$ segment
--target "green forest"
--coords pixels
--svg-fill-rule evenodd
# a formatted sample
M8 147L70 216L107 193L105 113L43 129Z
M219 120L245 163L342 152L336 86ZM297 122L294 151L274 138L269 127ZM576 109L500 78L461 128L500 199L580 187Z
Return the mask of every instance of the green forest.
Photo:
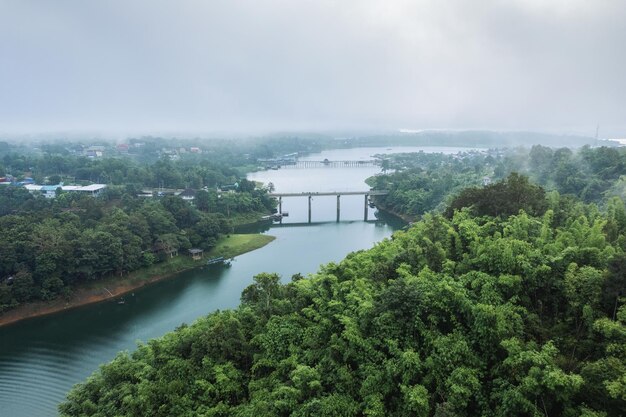
M574 151L568 148L552 148L536 144L531 148L519 148L500 150L474 151L452 155L437 153L420 153L392 155L385 160L383 168L390 173L369 178L368 183L376 189L390 190L389 195L376 197L376 204L385 210L415 218L432 210L442 212L456 194L469 187L478 187L503 179L513 172L523 174L549 191L555 190L562 194L602 206L613 196L626 197L626 149L610 147L593 148L586 146Z
M270 212L276 204L267 195L267 189L245 179L235 167L222 162L159 159L153 163L137 161L130 158L107 158L95 160L69 155L49 154L39 157L27 157L8 153L3 160L15 172L22 168L40 171L53 185L69 177L97 181L107 178L112 180L102 195L95 198L57 190L56 199L32 194L22 187L13 185L0 185L0 313L31 301L68 297L77 286L111 276L119 276L161 262L179 252L182 256L192 247L208 250L215 245L219 237L232 232L234 225ZM167 187L190 187L196 194L192 204L175 195L147 198L138 196L144 186L159 186ZM230 192L217 192L218 187L231 188Z
M626 414L626 210L622 197L605 198L600 205L579 200L582 184L568 195L538 185L524 176L513 174L485 187L477 187L449 196L443 191L441 200L449 202L439 211L422 215L421 220L368 250L352 253L339 263L330 263L306 278L296 273L286 285L273 273L260 273L241 295L241 305L234 310L218 311L162 337L140 345L134 353L123 352L71 391L59 410L63 416L289 416L621 416ZM613 178L614 172L596 171L592 179ZM404 174L398 171L380 182ZM606 193L613 186L602 186L599 190ZM585 158L580 152L570 158Z

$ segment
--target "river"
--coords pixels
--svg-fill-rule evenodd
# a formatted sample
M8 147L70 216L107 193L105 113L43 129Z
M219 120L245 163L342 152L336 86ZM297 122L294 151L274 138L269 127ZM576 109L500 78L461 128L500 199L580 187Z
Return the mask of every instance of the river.
M262 232L274 235L277 239L261 249L237 257L230 268L210 267L186 272L143 289L125 298L126 303L104 302L48 316L31 319L0 328L0 415L14 417L55 416L58 404L73 385L83 380L102 364L111 360L121 350L133 350L138 342L161 336L183 323L191 323L197 318L215 310L237 307L241 291L252 282L252 277L259 272L278 272L286 283L294 273L314 273L322 263L342 260L349 252L368 248L390 235L400 224L389 219L363 222L364 196L341 196L341 222L336 222L336 196L312 198L312 224L303 225L308 219L306 197L283 198L283 211L290 212L281 225L276 225ZM363 180L379 171L376 167L356 168L320 168L300 169L292 168L251 173L249 179L275 184L276 192L325 191L356 191L369 189ZM454 148L366 148L333 150L307 156L308 160L345 160L368 159L375 153L410 152L416 151L453 153L464 149ZM369 219L377 219L373 209L369 208Z

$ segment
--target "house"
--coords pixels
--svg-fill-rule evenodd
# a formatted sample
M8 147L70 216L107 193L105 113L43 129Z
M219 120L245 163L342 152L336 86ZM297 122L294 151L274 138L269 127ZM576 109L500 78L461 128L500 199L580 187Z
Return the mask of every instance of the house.
M67 192L76 192L82 194L89 195L93 197L99 196L102 192L107 186L106 184L93 184L86 186L61 186L62 191Z
M233 192L239 188L239 184L237 182L231 185L223 185L219 187L218 191L231 191Z
M198 260L202 259L203 255L203 250L198 248L193 248L188 250L193 260Z
M166 253L168 257L173 258L177 256L178 256L178 249L174 247L168 246L164 246L162 249L164 253Z
M27 184L23 187L32 193L40 193L47 198L55 198L57 189L60 188L64 192L73 192L91 196L94 197L99 196L101 193L107 186L106 184L94 184L87 186L68 185L66 186L61 183L56 185L45 185Z
M21 184L24 188L32 194L38 193L41 192L42 185L28 184Z
M90 146L84 150L84 155L90 158L98 158L103 156L105 150L105 146Z
M53 185L47 185L41 186L40 190L39 190L45 197L46 198L55 198L57 193L57 189L62 188L62 182L61 184Z
M186 189L178 195L181 198L186 201L190 201L191 202L194 200L196 195L196 191L194 189L188 188Z
M170 160L175 161L180 159L180 157L176 150L164 149L161 151L161 155L168 157Z

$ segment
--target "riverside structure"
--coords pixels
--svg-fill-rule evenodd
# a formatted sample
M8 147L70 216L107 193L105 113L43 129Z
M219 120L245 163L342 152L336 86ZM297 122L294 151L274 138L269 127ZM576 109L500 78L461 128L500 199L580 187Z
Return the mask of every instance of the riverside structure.
M295 193L291 192L285 193L270 193L268 196L278 198L278 206L279 204L278 212L282 214L282 197L308 197L308 223L311 223L312 215L312 196L337 196L336 212L337 210L336 221L340 222L340 197L343 195L364 195L364 221L368 221L368 214L369 196L377 196L386 195L390 192L386 190L371 190L367 191L348 191L338 192L340 191L332 192L307 192Z

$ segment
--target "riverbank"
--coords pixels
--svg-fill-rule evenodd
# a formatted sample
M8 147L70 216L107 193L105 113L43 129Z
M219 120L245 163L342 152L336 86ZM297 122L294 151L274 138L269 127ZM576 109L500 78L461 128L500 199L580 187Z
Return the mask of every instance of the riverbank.
M189 257L182 255L140 270L134 271L123 277L114 276L95 281L76 288L68 298L61 298L45 302L39 301L19 306L0 315L0 326L6 325L30 318L46 315L116 298L150 284L165 279L170 278L183 271L204 266L206 259L216 257L230 258L261 248L275 239L273 236L257 234L233 234L219 239L215 247L204 256L204 260L195 261Z
M232 223L234 229L235 228L253 225L259 223L263 217L269 214L269 212L252 212L248 213L237 213L230 216L229 219Z
M403 221L408 224L415 223L413 222L417 221L417 217L415 216L411 216L409 215L396 212L393 210L389 209L378 203L375 203L376 209L380 211L395 217Z

